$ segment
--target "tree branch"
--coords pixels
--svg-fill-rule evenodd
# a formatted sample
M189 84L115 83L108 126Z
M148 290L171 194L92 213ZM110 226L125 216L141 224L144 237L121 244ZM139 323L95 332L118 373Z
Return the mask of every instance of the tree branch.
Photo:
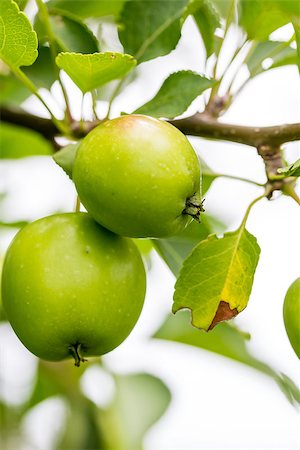
M55 124L49 119L45 119L28 113L20 109L12 109L4 107L1 107L0 112L0 117L2 121L21 126L28 128L37 132L41 134L46 138L52 141L55 136L60 134L60 132L57 128Z
M252 127L229 124L223 123L205 114L198 113L190 117L183 119L168 121L175 126L186 135L205 137L213 139L230 141L257 147L264 144L280 145L286 142L300 140L300 123L288 124L266 127Z
M168 121L186 135L203 137L212 139L230 141L252 146L256 148L262 145L274 145L278 146L286 142L300 140L300 124L298 123L266 127L252 127L223 123L204 113L198 113L190 117ZM54 137L59 135L60 132L51 120L38 117L27 113L21 110L14 110L6 108L1 108L1 118L3 121L23 126L38 132L48 139L52 141ZM101 122L95 121L93 122L85 122L82 129L75 121L72 130L74 137L81 138Z

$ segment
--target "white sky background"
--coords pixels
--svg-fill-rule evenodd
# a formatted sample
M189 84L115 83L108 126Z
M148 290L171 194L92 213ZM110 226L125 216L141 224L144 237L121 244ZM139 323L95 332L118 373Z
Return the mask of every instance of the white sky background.
M171 310L174 278L157 256L153 254L153 266L149 274L146 304L138 324L130 337L117 349L104 358L106 363L117 372L141 371L146 370L161 377L171 389L173 396L171 406L160 422L155 425L145 438L145 450L295 450L300 448L299 415L287 401L274 382L258 372L208 352L172 343L146 340L148 336L157 329L167 312ZM236 324L253 335L250 344L253 354L289 376L299 384L299 362L290 345L285 333L282 317L282 306L285 293L290 284L300 275L299 253L300 247L300 218L299 207L292 199L283 196L274 202L262 201L254 207L247 224L248 230L257 237L262 252L249 305L236 320ZM34 219L58 210L72 211L75 201L75 191L70 181L50 158L33 158L22 161L2 162L0 166L0 190L8 190L9 196L3 208L9 220ZM299 75L296 67L288 66L257 77L242 93L230 110L221 118L225 122L248 125L272 125L300 121ZM182 38L176 50L166 57L142 64L137 81L126 89L113 106L113 114L117 116L120 111L129 112L152 97L168 74L179 69L192 69L203 73L204 56L201 41L191 20L186 22ZM5 324L0 329L0 396L16 403L26 394L36 361L18 341ZM255 149L237 144L211 141L198 138L190 138L194 147L210 166L218 172L251 178L260 182L264 181L264 167ZM237 227L249 202L261 192L259 188L242 182L218 179L207 195L205 205L207 212L225 219L231 230ZM55 428L66 412L59 401L51 400L32 413L24 425L28 438L23 448L31 450L33 445L42 450L50 450ZM110 391L106 379L91 366L83 383L85 391L97 403L102 404ZM69 83L72 105L79 115L81 101L78 89ZM287 156L291 162L300 157L299 142L287 145ZM1 233L0 238L0 253L4 251L12 235ZM36 101L31 99L26 105L42 113ZM190 108L191 113L201 106L199 99ZM101 115L103 105L99 104L98 111Z

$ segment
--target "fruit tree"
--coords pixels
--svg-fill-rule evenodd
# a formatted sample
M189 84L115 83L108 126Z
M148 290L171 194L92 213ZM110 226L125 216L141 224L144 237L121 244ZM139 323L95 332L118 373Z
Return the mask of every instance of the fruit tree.
M300 175L299 138L300 5L294 0L0 0L0 93L1 115L0 142L0 195L1 329L5 349L10 349L9 338L31 367L26 394L13 400L4 386L0 396L3 429L0 446L9 449L29 448L127 450L154 449L220 448L223 440L215 435L187 437L175 423L174 439L147 444L146 433L172 405L172 375L179 387L181 373L188 374L184 352L194 348L197 363L213 353L222 371L229 360L260 373L279 388L292 407L300 405L300 393L293 372L300 356L299 188L297 182ZM26 424L37 409L56 397L64 407L63 419L57 419L49 440L39 444L26 435ZM227 383L221 384L219 380L208 379L207 397L227 412L215 389L225 398ZM210 421L203 429L232 427L233 420ZM127 372L114 368L113 357L128 359ZM98 399L95 384L89 381L95 373L105 399ZM43 162L52 173L47 195L41 194L47 182ZM27 373L20 358L14 376ZM130 357L130 343L140 349L140 356ZM270 432L264 440L268 449L275 445ZM168 292L166 308L159 309L164 292ZM26 188L39 178L30 195L25 195ZM225 448L236 448L230 434ZM279 448L293 447L293 436ZM201 398L201 381L192 394ZM23 198L19 180L27 179ZM199 415L199 399L190 417ZM177 367L172 371L166 362L169 357ZM0 368L0 379L9 379L4 369ZM13 351L6 350L11 361L17 361ZM253 447L262 450L255 438L251 436ZM163 345L152 354L151 345ZM171 354L175 347L179 353L173 360ZM248 412L247 404L238 419Z

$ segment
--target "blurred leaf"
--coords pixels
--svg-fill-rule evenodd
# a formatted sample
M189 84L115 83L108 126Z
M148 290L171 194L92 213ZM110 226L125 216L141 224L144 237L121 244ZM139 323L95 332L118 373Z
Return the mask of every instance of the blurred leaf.
M19 11L17 4L11 0L1 0L0 5L0 14L1 18L0 27L0 57L11 67L29 66L34 62L38 55L37 48L38 43L36 33L33 31L32 26L25 14Z
M170 1L150 0L138 0L136 1L127 1L122 10L119 21L119 37L125 52L131 54L137 59L139 63L145 61L170 53L176 46L181 35L181 17L189 0L174 0Z
M294 0L239 0L240 9L239 20L241 25L245 30L249 38L262 41L267 40L269 35L275 30L288 23L295 17L299 17L299 3Z
M79 384L80 378L86 367L75 368L71 361L66 361L57 363L52 363L40 360L36 376L34 388L30 399L23 409L23 415L32 408L49 398L59 396L67 402L69 411L62 435L59 440L59 448L77 450L104 449L106 448L101 438L101 430L98 425L98 409L92 402L85 398L81 392Z
M300 20L298 23L294 22L293 24L295 32L296 41L297 49L297 62L299 71L300 73Z
M18 106L32 94L15 76L10 74L6 75L0 74L0 104L8 106Z
M175 313L181 309L188 308L192 313L192 324L196 327L208 330L212 328L221 321L231 319L247 306L252 287L254 276L260 253L260 249L255 238L242 226L237 231L226 233L223 238L217 238L215 234L210 236L205 240L201 241L194 249L190 255L184 262L175 286L174 301L172 311Z
M140 252L143 256L147 257L153 248L153 245L151 239L133 239Z
M223 232L225 227L225 226L213 218L207 215L203 215L201 219L201 223L194 221L184 230L180 234L164 239L156 239L152 240L153 244L155 248L177 278L180 270L185 259L199 242L207 238L212 232Z
M43 47L39 47L38 57L31 66L25 66L21 69L35 85L39 88L43 87L49 90L56 79L56 76L53 63L52 62L49 47ZM9 106L18 106L32 94L23 84L23 83L12 74L5 75L0 74L0 103Z
M22 228L30 222L27 221L20 221L10 222L0 221L0 227L17 228Z
M273 62L271 66L268 70L278 67L281 67L287 65L297 65L297 50L290 47L287 47L272 57Z
M116 376L116 395L112 407L115 424L114 432L118 435L118 441L122 443L121 450L140 450L142 447L142 441L145 433L165 412L170 402L171 396L170 391L160 379L146 373L137 373L128 375Z
M91 53L98 52L99 48L97 39L87 25L78 18L76 17L69 17L63 14L59 15L50 15L50 23L53 34L60 51L69 52ZM35 22L35 27L40 43L44 43L48 41L47 31L43 23L37 15Z
M206 163L202 158L198 157L200 162L201 173L202 179L202 194L205 194L208 190L213 182L219 175L213 172L213 171Z
M20 10L24 10L24 9L26 6L28 2L28 0L15 0L15 1L18 5Z
M148 102L133 112L139 114L143 114L158 118L162 117L167 118L174 118L184 113L190 105L192 101L205 91L206 89L210 88L215 84L215 80L210 80L192 71L186 71L182 70L171 74L163 83L156 95Z
M296 403L300 404L300 391L297 385L287 376L283 373L281 373L275 380L278 384L282 391L286 396L292 405L295 405Z
M250 73L250 77L253 77L266 70L270 70L270 69L284 65L291 64L297 64L297 59L296 50L291 48L288 44L284 42L270 41L265 41L257 44L249 54L245 62L246 62ZM273 62L268 69L263 68L262 63L268 58L272 58Z
M62 11L66 11L71 13L83 19L91 17L97 17L113 15L117 15L120 11L125 1L125 0L62 0L50 0L47 4L48 8L50 12L59 13Z
M79 146L81 141L79 141L79 142L65 146L64 148L54 154L53 157L54 161L61 167L71 180L72 178L72 173L75 159L77 152Z
M39 362L32 394L28 402L25 406L25 410L31 408L46 399L53 396L63 396L74 402L80 402L82 397L79 387L79 381L81 376L86 368L86 366L74 367L73 361L69 360L58 362L50 362L42 360L39 360Z
M67 73L78 87L85 93L101 86L112 80L120 78L126 75L136 65L136 61L132 56L124 54L112 52L107 52L103 53L86 54L72 53L60 53L56 59L57 65Z
M224 18L227 18L232 4L232 0L209 0L210 2L215 8L220 16Z
M215 32L216 28L220 26L220 17L216 9L210 1L211 0L191 0L188 6L186 15L191 15L193 16L201 35L206 50L207 58L214 52L215 48Z
M54 67L51 56L50 48L44 46L39 48L39 52L38 57L32 65L28 67L24 67L23 71L33 82L37 87L41 88L43 87L49 90L56 79L56 75Z
M289 176L300 177L300 159L298 160L292 164L284 168L280 168L277 172L280 174L284 174L287 178Z
M1 143L0 152L0 159L14 159L37 155L50 155L54 152L49 142L38 133L22 127L2 122L0 129L0 139Z
M168 316L166 320L158 331L155 333L154 338L167 340L189 345L218 354L249 366L269 376L275 380L288 399L293 404L297 403L300 404L300 394L299 390L293 381L285 375L277 373L273 368L251 355L247 347L247 343L250 338L249 334L241 331L236 326L226 323L222 323L217 327L208 333L198 330L190 325L190 320L191 316L189 311L182 311L175 316Z

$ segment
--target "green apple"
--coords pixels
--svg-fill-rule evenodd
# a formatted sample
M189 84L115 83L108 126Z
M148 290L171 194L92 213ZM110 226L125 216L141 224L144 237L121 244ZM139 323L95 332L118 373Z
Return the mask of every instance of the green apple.
M86 213L69 213L46 217L28 225L19 232L8 249L4 262L2 277L2 299L7 316L17 336L30 351L42 359L57 361L73 356L77 366L87 356L95 356L104 354L114 349L129 335L137 321L143 306L145 291L145 272L141 257L134 243L129 239L118 236L103 228Z
M287 292L285 298L283 308L283 315L286 331L292 347L299 358L300 358L300 276L292 283Z
M184 135L172 125L150 117L139 115L126 115L100 124L84 138L77 152L72 174L81 202L97 222L117 234L132 237L164 237L176 234L183 230L193 217L199 220L199 213L203 210L199 192L200 186L200 172L199 161L192 146Z

